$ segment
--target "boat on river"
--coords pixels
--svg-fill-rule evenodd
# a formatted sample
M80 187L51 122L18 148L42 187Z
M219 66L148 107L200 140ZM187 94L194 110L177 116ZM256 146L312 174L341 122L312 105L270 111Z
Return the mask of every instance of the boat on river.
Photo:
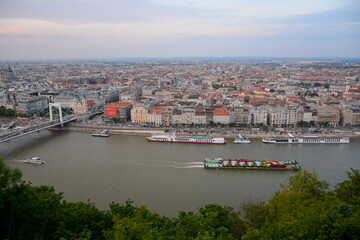
M239 138L234 140L233 143L240 144L250 144L251 142L248 138L244 137L239 133Z
M263 138L262 141L263 143L278 144L330 144L335 144L350 143L350 139L347 137L329 136L325 137L315 136L311 136L295 137L291 134L288 135L290 136L284 137L271 137Z
M109 134L107 134L108 130L106 129L104 130L100 133L95 133L91 135L94 137L109 137Z
M210 159L206 158L204 161L204 168L209 169L231 169L262 170L300 170L300 164L295 160L284 161L266 160L243 159L239 159L221 158Z
M226 140L223 138L206 137L192 136L176 136L175 131L173 135L154 135L150 137L147 137L148 141L157 142L179 143L184 143L203 144L226 144Z
M40 165L45 163L45 161L40 159L39 157L34 157L27 159L24 161L25 163L36 164Z

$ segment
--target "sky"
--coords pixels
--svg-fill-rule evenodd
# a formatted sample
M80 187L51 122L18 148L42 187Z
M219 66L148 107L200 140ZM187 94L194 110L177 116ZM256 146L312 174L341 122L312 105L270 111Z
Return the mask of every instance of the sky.
M113 58L130 57L238 57L360 57L360 0L0 0L0 60Z

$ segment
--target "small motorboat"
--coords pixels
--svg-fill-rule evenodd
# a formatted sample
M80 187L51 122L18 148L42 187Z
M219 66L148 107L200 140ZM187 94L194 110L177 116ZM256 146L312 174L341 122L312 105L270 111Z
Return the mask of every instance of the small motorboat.
M34 157L32 158L27 159L23 162L28 163L35 164L40 164L38 165L43 164L46 162L43 160L42 160L38 157Z
M248 138L244 137L240 134L239 133L239 138L237 139L235 139L234 143L236 143L240 144L241 143L250 144L251 142Z

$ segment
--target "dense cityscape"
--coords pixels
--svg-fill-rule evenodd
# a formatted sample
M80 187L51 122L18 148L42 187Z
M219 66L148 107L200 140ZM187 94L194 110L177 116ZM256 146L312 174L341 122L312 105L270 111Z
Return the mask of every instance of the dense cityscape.
M222 126L237 127L241 126L274 127L335 127L342 126L355 127L360 125L360 63L356 61L283 60L261 61L217 61L185 60L175 61L137 60L139 61L89 62L50 62L28 63L24 62L5 64L1 67L0 79L1 83L1 105L6 109L11 109L19 115L40 118L37 114L47 108L49 102L60 103L63 108L69 109L75 114L88 114L103 111L102 121L113 124L130 123L140 126Z

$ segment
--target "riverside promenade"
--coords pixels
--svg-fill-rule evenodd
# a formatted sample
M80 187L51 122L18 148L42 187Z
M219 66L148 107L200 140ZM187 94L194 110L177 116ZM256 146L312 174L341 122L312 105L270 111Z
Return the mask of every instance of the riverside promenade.
M154 135L173 134L175 130L177 135L183 135L208 136L216 137L233 138L237 138L239 133L246 137L251 138L277 137L282 136L287 136L287 132L261 131L254 131L250 129L246 131L242 130L238 130L235 128L184 128L160 127L156 128L148 127L112 125L113 124L95 125L84 124L76 123L72 123L74 124L69 124L65 127L61 129L56 128L52 128L52 130L64 130L86 132L91 133L95 133L100 132L106 128L110 134L117 134L130 135L147 136ZM352 131L343 132L343 131L330 130L323 133L305 132L301 129L297 129L295 130L291 130L291 134L298 137L309 135L324 136L332 136L356 138L360 138L360 130L355 129Z

